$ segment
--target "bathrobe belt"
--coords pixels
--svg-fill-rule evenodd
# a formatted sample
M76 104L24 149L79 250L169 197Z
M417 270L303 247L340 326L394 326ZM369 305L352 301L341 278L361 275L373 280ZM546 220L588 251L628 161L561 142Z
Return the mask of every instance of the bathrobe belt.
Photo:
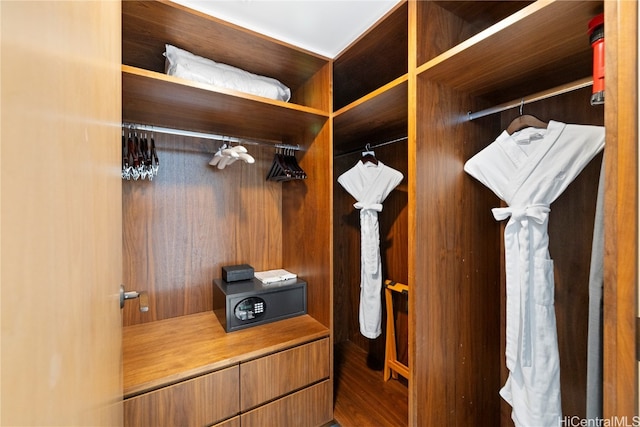
M505 228L505 241L507 257L506 263L507 275L513 277L507 277L507 310L512 313L507 315L506 352L507 366L510 371L514 371L517 355L519 354L522 366L527 367L532 366L532 336L531 332L532 314L532 292L535 285L533 281L534 275L531 270L534 266L532 258L532 240L530 234L529 223L530 219L539 224L544 224L550 211L549 205L537 204L524 207L515 207L497 208L491 209L495 219L500 221L511 217Z
M383 206L379 203L368 203L358 202L354 204L355 208L360 210L361 236L361 243L362 261L365 272L372 275L376 274L380 268L379 253L379 236L378 217L377 213L382 211Z

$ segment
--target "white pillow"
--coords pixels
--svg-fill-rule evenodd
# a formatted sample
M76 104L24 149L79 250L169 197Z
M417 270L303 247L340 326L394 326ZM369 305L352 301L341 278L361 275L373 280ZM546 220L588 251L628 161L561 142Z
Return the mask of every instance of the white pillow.
M229 65L215 62L166 43L165 59L165 70L166 74L194 81L205 83L272 99L288 102L291 96L291 90L279 81L273 78L257 75Z

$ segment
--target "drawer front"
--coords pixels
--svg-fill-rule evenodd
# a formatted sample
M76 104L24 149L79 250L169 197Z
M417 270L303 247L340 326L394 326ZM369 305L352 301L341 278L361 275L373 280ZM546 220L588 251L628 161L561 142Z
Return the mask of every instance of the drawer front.
M241 412L243 412L261 404L329 377L330 369L329 339L327 338L257 359L240 365Z
M315 427L323 425L331 421L333 417L331 381L327 380L282 398L241 415L241 427L262 427L267 426L290 427Z
M124 425L134 427L151 426L155 427L166 426L200 426L209 425L238 414L239 412L238 366L229 368L189 380L124 400Z

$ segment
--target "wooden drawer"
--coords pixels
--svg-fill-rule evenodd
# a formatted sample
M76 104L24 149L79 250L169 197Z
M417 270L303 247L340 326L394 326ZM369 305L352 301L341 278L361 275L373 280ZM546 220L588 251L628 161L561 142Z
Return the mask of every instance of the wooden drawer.
M282 398L241 415L241 427L262 427L267 426L290 427L315 427L329 423L333 419L332 400L332 390L328 380Z
M238 366L234 366L137 396L124 400L124 425L134 427L148 426L152 427L169 426L200 426L209 425L238 414L239 410L239 397L238 382L239 370Z
M329 339L322 339L248 362L240 364L241 413L261 404L329 377L330 369Z

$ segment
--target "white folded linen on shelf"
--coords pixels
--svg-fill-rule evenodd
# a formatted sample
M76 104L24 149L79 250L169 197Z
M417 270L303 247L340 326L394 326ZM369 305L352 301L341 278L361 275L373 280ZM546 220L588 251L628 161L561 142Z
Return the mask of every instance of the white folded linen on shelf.
M291 97L291 89L274 78L259 75L225 64L216 62L210 59L199 56L169 44L165 44L165 74L212 85L272 99L288 102Z

